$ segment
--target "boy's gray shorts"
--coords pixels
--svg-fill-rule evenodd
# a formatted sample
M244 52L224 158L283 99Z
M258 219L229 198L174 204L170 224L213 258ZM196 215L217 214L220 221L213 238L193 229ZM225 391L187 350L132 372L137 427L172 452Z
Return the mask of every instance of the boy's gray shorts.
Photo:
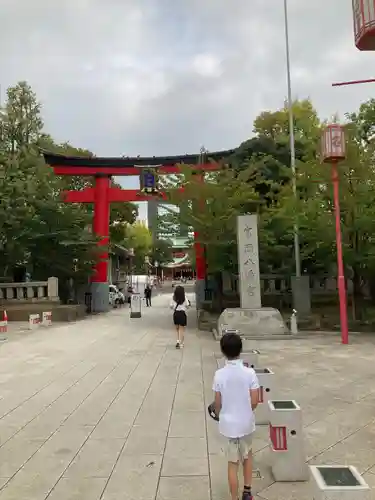
M252 450L252 434L251 434L238 438L228 438L228 441L226 450L226 454L228 461L233 463L242 462L248 458L249 454Z

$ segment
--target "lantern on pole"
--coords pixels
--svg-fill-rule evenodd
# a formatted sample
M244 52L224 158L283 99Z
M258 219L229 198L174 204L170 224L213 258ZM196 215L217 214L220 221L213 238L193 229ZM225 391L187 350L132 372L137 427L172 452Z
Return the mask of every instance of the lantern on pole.
M354 29L355 43L358 49L362 51L371 51L375 50L375 0L352 0L353 12Z
M342 248L341 227L340 215L339 192L338 162L345 159L346 155L344 128L338 124L333 124L327 126L324 130L322 136L322 159L324 163L331 163L332 173L332 179L334 199L334 205L336 229L337 262L338 272L338 276L337 280L339 296L340 310L341 336L343 344L348 344L348 325L347 312L346 285L344 272Z
M142 168L140 176L140 184L141 192L145 194L158 194L158 179L157 170L152 168Z
M346 155L345 135L344 130L342 126L338 124L331 124L326 127L323 132L322 139L322 154L323 162L328 163L337 162L345 159Z

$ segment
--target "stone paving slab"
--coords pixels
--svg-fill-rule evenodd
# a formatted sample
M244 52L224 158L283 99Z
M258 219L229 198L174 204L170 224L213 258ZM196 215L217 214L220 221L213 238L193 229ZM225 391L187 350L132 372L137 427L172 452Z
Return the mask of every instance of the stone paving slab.
M196 332L194 325L195 311L191 311L185 350L175 351L171 313L167 308L169 296L154 297L152 308L144 309L142 319L129 320L129 309L121 309L75 324L59 325L18 336L0 344L0 500L22 499L35 500L174 500L181 498L200 500L224 500L228 498L223 438L218 433L217 424L207 416L206 407L212 400L212 378L220 357L219 346L207 332ZM339 338L310 335L303 339L247 342L247 349L259 349L262 366L271 368L275 373L274 397L294 398L302 406L307 456L310 464L350 464L357 467L371 487L375 487L375 388L373 375L375 336L354 336L352 346L340 346ZM271 475L267 426L258 426L253 445L255 465L261 476L254 480L253 489L258 500L288 499L311 500L310 483L275 483Z

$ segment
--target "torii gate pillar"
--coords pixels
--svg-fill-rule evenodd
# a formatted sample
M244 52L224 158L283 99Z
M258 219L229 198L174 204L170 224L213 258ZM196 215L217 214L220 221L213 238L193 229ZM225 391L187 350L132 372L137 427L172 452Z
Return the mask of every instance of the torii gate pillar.
M202 304L205 299L206 277L206 261L205 250L204 245L200 241L200 236L197 231L194 231L194 244L196 264L196 278L195 289L196 301L197 309L201 309ZM196 179L197 177L198 182L203 183L204 181L204 174L197 174ZM200 201L199 206L200 210L204 211L205 207L205 201Z
M109 194L110 186L110 175L95 175L94 202L93 233L102 239L97 244L105 247L99 255L99 261L95 264L94 273L91 279L92 307L92 311L99 313L109 311L109 294L108 271L108 260L109 256L108 252L109 238L110 206Z

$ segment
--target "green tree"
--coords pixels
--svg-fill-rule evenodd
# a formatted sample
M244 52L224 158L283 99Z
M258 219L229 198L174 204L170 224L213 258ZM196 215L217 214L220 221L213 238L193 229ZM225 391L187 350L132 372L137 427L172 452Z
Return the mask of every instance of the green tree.
M309 98L304 100L297 100L293 102L294 129L297 158L315 157L316 153L319 149L321 129L321 124L317 112ZM289 149L289 112L288 103L286 102L284 107L276 111L269 111L263 112L254 120L254 131L258 137L266 137L273 140L279 148L282 144Z
M247 181L253 173L251 168L238 173L232 169L226 168L207 177L202 184L193 174L193 167L182 167L184 180L180 179L176 181L175 185L167 190L167 195L170 203L178 207L183 205L185 210L181 213L171 208L164 218L163 233L172 235L180 222L197 232L199 242L206 246L206 252L208 271L212 273L217 273L225 270L236 271L237 267L236 232L236 216L244 212L244 207L252 204L255 210L260 203L259 197L252 186ZM185 184L183 190L177 189L181 184Z
M160 265L164 265L169 263L173 261L173 242L169 239L157 239L153 244L151 250L150 259L153 265L156 261Z
M138 221L133 224L127 226L126 235L126 246L129 248L133 248L135 256L133 260L134 268L134 272L141 274L148 272L148 265L146 261L150 256L152 248L152 235L148 228L141 222Z
M44 163L39 153L38 144L43 136L41 110L35 95L27 84L22 82L7 91L8 99L1 117L2 133L0 148L0 216L1 252L0 261L1 275L11 277L15 270L21 268L29 270L34 278L45 279L53 274L61 280L61 287L68 278L73 278L77 281L86 279L96 257L96 240L85 232L90 220L88 212L75 205L64 205L60 198L62 186L61 180Z
M2 136L3 148L12 154L18 152L35 144L39 138L43 127L43 123L40 112L41 106L37 100L36 95L28 84L23 81L12 87L7 90L7 100L2 118Z

